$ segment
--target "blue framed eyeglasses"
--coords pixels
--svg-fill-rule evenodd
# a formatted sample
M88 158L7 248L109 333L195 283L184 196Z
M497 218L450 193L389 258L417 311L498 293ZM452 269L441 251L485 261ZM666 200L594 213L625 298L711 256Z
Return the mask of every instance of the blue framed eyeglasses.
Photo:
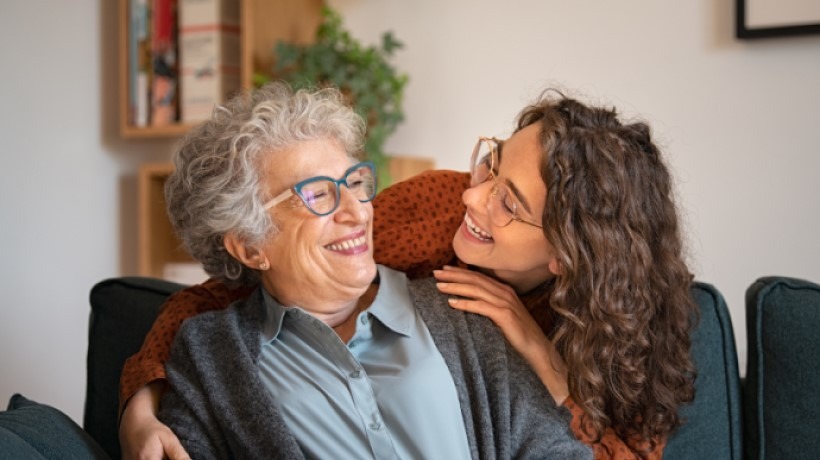
M342 178L337 180L326 176L317 176L301 181L264 204L264 209L269 209L283 202L293 196L298 196L306 207L317 216L325 216L335 211L340 203L341 185L346 186L359 202L365 203L371 201L376 193L375 165L371 162L360 162L347 170Z

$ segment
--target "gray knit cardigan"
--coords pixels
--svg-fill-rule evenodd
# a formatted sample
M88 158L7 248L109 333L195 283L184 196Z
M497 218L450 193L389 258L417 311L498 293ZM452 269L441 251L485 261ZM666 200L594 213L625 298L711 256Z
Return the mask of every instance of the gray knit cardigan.
M193 459L299 459L304 457L271 397L258 376L257 366L261 347L259 338L265 308L261 287L246 300L235 303L231 308L202 314L185 321L175 339L166 368L170 388L162 399L160 417L178 436ZM497 327L484 317L460 312L449 307L431 279L409 282L411 298L426 324L452 375L458 395L472 459L571 459L592 458L591 450L576 440L568 428L569 412L557 407L541 382L521 357L510 347ZM323 435L316 432L316 439L321 440Z

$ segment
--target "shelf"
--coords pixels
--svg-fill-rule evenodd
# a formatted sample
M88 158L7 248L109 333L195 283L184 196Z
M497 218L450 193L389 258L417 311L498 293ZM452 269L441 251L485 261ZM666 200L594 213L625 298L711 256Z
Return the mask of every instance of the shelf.
M158 138L181 137L196 125L180 124L174 124L165 126L157 126L139 127L127 125L121 127L121 137L127 139L147 139Z

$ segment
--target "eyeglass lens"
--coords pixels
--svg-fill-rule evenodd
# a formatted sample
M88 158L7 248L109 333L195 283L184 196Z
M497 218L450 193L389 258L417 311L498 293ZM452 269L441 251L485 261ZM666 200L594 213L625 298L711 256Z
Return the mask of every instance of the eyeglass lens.
M494 168L497 168L497 157L495 141L488 139L480 138L473 153L471 168L471 185L476 185L485 182L492 172Z
M498 163L498 144L495 139L481 137L475 147L472 155L470 168L471 176L471 188L479 185L490 179L494 181L491 191L491 198L488 202L489 215L494 225L501 227L507 226L514 220L541 228L539 224L523 219L518 215L518 205L511 195L511 191L503 182L499 182L496 178Z
M491 191L491 197L489 210L490 217L495 226L502 227L509 225L516 216L516 204L511 201L507 187L496 181Z

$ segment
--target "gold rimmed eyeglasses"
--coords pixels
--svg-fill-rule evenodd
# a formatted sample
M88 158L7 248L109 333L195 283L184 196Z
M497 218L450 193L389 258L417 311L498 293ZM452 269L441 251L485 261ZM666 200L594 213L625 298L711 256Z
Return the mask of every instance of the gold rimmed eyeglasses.
M491 179L494 181L490 192L492 199L488 200L488 213L493 224L499 227L504 227L515 221L539 228L544 228L541 224L522 218L519 214L520 205L509 186L497 178L499 163L499 151L503 143L498 139L491 137L479 137L471 158L471 187L477 186Z

